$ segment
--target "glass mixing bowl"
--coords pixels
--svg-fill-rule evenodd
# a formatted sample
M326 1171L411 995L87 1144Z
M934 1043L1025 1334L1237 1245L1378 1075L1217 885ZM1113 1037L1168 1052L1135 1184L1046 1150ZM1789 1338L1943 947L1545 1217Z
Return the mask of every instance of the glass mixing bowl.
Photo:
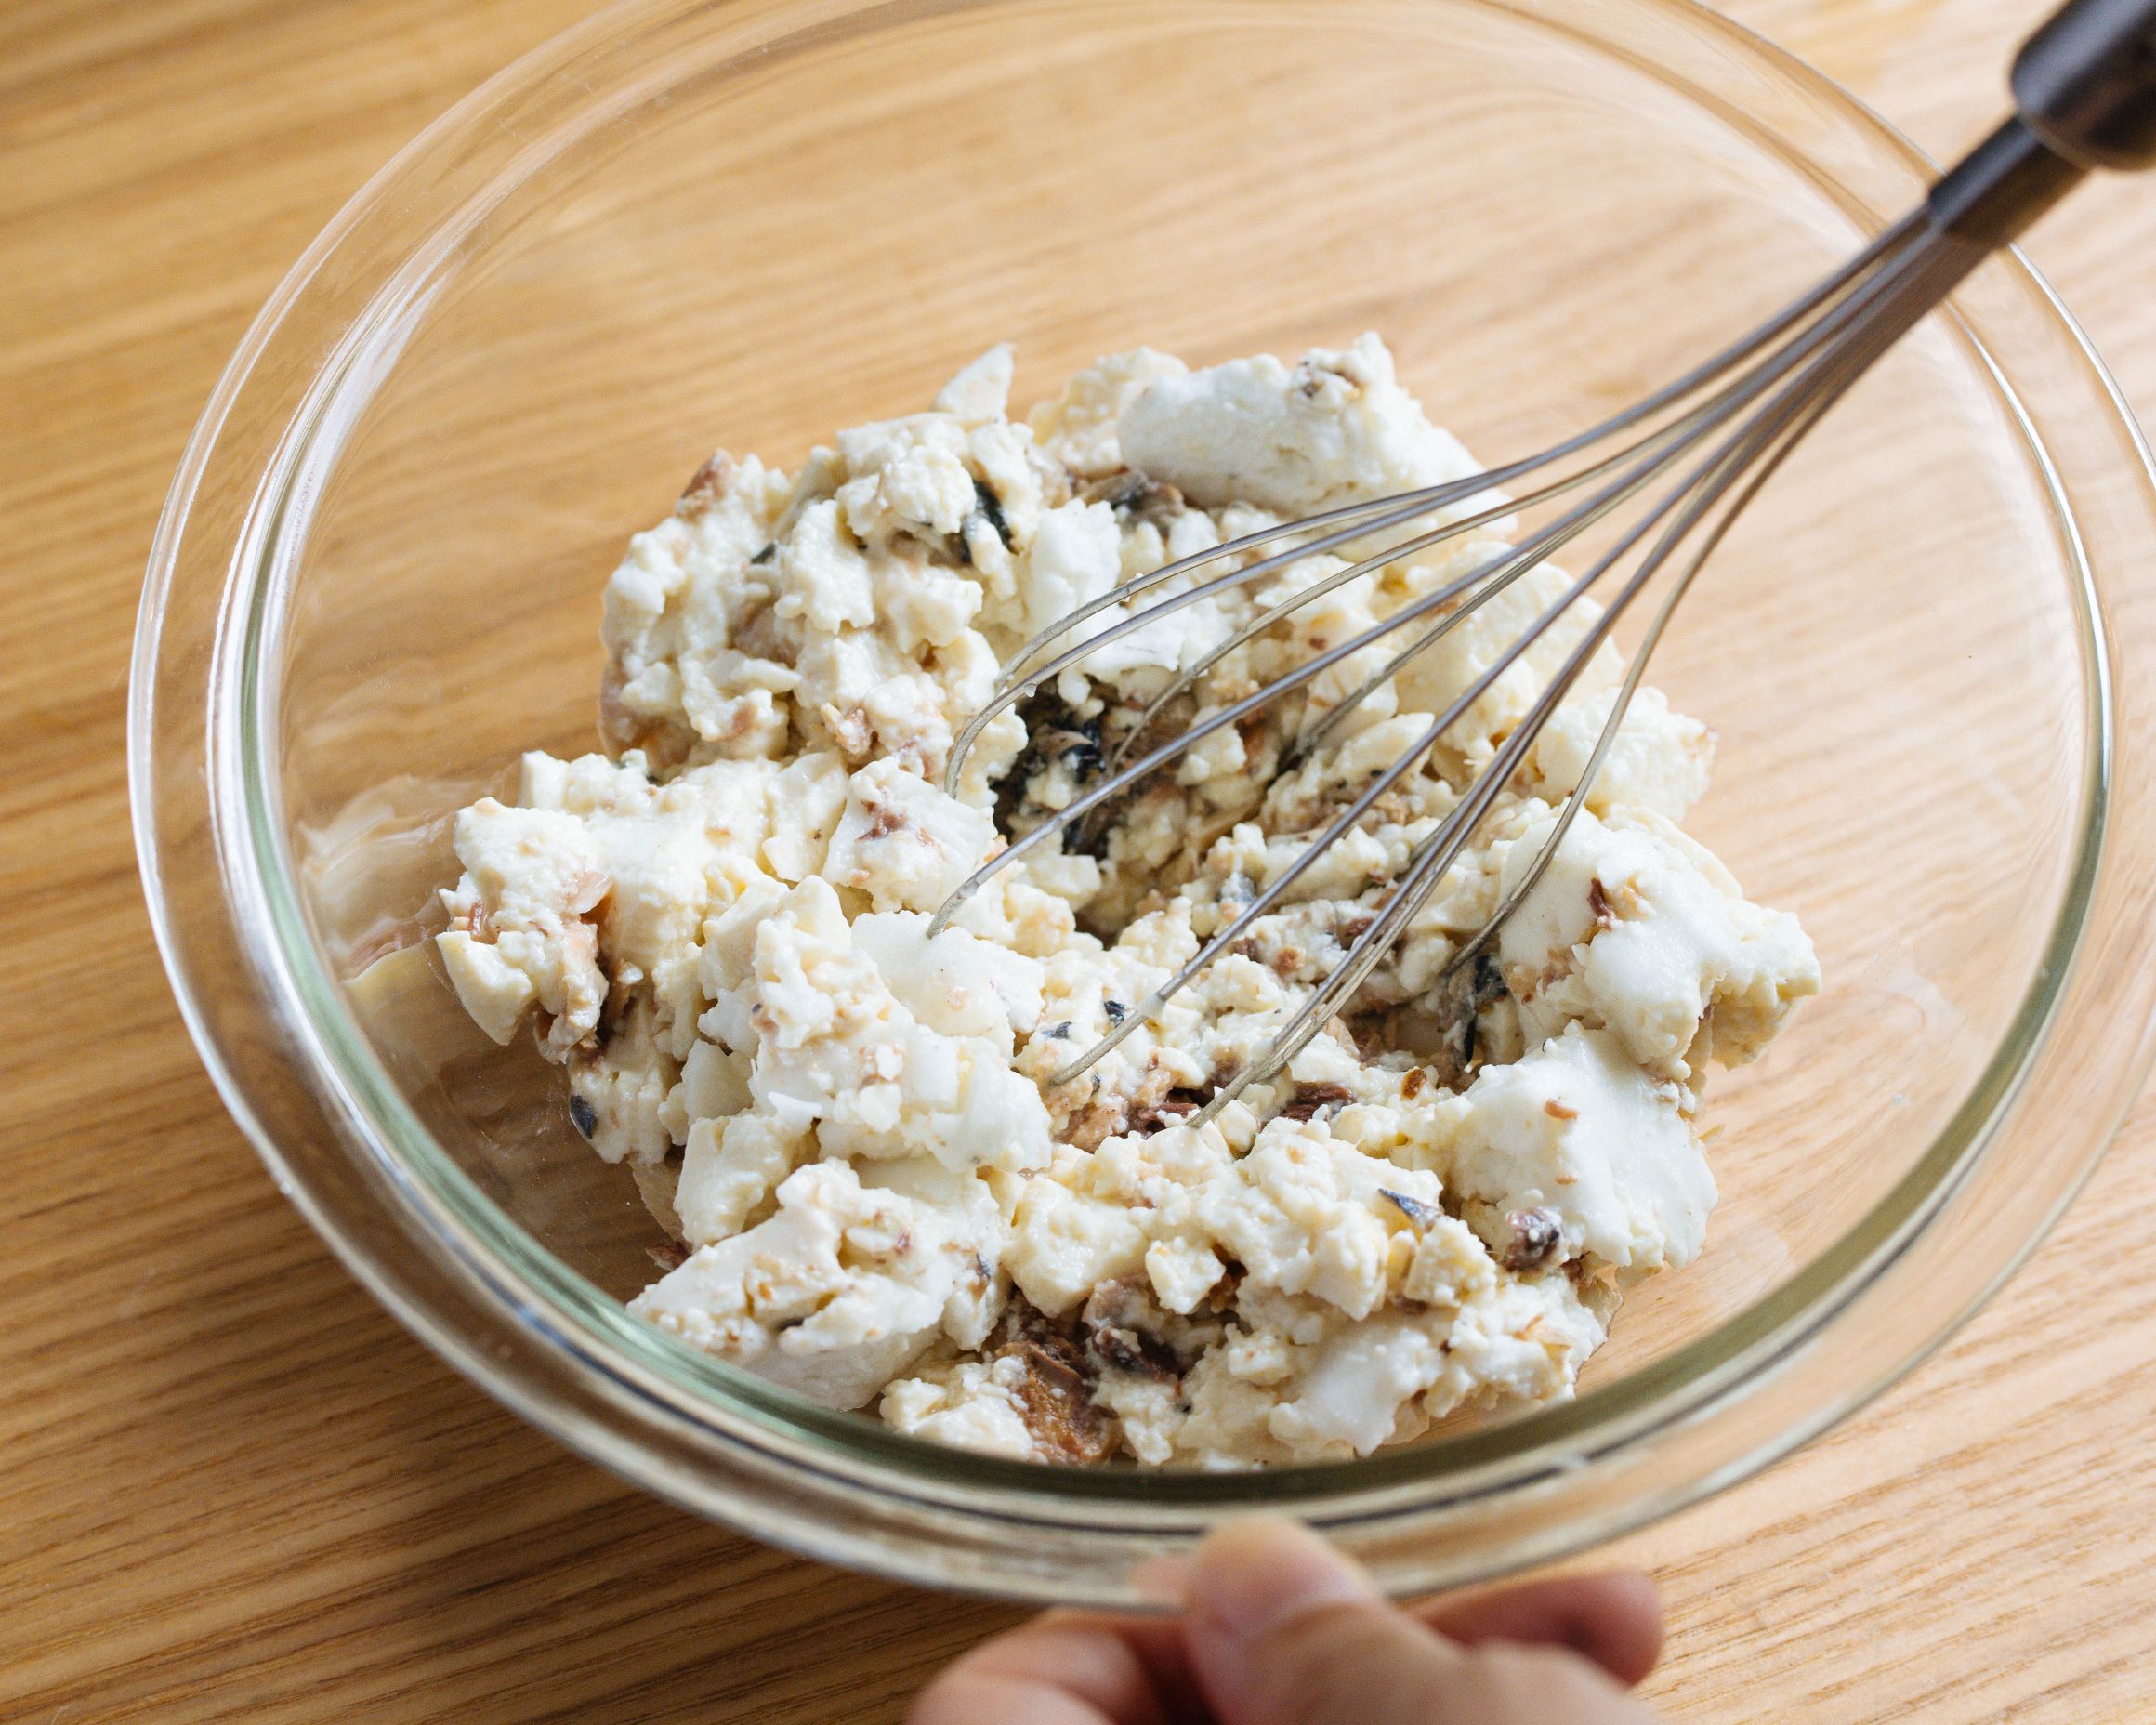
M1656 681L1720 731L1717 785L1692 824L1764 902L1801 911L1828 979L1763 1063L1714 1084L1719 1206L1702 1261L1634 1297L1575 1401L1356 1462L1237 1476L1056 1469L944 1451L803 1402L694 1352L624 1314L657 1236L628 1184L572 1138L552 1069L475 1034L430 966L429 894L454 875L446 816L508 778L517 750L592 746L599 589L628 533L656 519L716 443L790 464L839 426L914 409L979 349L1015 338L1022 402L1100 353L1149 342L1199 362L1385 333L1431 414L1490 459L1536 448L1649 388L1773 308L1920 195L1927 165L1829 83L1710 12L1672 0L1014 0L983 5L665 0L609 9L483 86L381 172L307 253L245 337L188 448L154 547L134 666L133 784L141 858L164 955L204 1060L283 1187L375 1295L470 1377L590 1458L690 1508L798 1550L919 1581L1044 1600L1126 1601L1128 1567L1252 1505L1308 1517L1401 1590L1477 1579L1613 1534L1742 1476L1849 1411L1936 1345L2029 1250L2091 1166L2143 1074L2152 1010L2156 504L2145 448L2079 332L2019 258L1996 259L1839 407L1724 545L1656 660Z

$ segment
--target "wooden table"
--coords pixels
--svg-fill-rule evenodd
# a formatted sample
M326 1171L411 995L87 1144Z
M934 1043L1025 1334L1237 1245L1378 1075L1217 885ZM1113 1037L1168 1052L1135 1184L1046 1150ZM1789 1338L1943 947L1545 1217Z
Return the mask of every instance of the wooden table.
M128 838L123 765L125 659L150 527L189 427L249 316L322 221L400 142L483 76L583 12L583 0L12 0L0 16L0 999L7 1016L0 1285L0 1718L76 1725L92 1720L891 1720L932 1666L1015 1614L820 1569L701 1525L572 1458L448 1372L362 1293L276 1194L196 1066L151 951ZM2146 1106L2042 1255L1952 1346L1862 1417L1768 1474L1607 1553L1653 1571L1674 1615L1673 1649L1650 1692L1682 1720L2156 1720L2156 1110ZM2044 0L1741 0L1739 16L1841 77L1939 154L1974 137L1997 108L2000 58ZM2031 250L2081 314L2146 419L2156 419L2156 197L2120 182L2093 190L2038 232Z

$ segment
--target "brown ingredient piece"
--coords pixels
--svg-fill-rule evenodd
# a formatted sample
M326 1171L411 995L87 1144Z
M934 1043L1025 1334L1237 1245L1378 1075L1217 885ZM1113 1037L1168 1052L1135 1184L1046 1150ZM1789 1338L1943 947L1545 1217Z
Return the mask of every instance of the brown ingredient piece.
M825 723L839 749L849 762L864 758L874 744L874 735L872 722L863 709L856 706L836 714L827 706L824 713Z
M1014 1294L993 1358L1017 1358L1025 1371L1016 1392L1024 1423L1044 1458L1069 1463L1088 1464L1105 1459L1114 1449L1113 1419L1091 1401L1095 1375L1080 1344L1030 1303Z
M1149 1132L1180 1121L1202 1108L1214 1093L1214 1087L1197 1088L1179 1086L1169 1089L1163 1098L1148 1108L1133 1113L1129 1124L1132 1130Z
M1129 1101L1124 1130L1148 1133L1196 1111L1212 1096L1212 1086L1197 1089L1174 1085L1174 1074L1155 1060Z
M1457 963L1447 971L1432 1007L1445 1026L1433 1063L1439 1083L1454 1092L1466 1086L1482 1062L1479 1048L1479 1015L1507 993L1505 978L1490 953L1478 953L1469 963Z
M1078 494L1084 502L1107 502L1124 521L1149 521L1164 532L1188 507L1178 488L1126 468L1086 484Z
M773 605L765 599L745 606L734 624L732 644L750 657L783 662L791 656L783 636L782 623Z
M1578 1118L1578 1111L1553 1099L1545 1100L1543 1107L1546 1115L1560 1122L1572 1120Z
M1345 1104L1353 1101L1353 1093L1345 1086L1335 1083L1299 1085L1293 1098L1282 1112L1284 1116L1300 1121L1309 1121L1321 1108Z
M468 910L451 919L448 931L467 933L474 939L482 942L492 942L494 937L494 928L483 903L475 903Z
M598 705L598 724L601 739L611 757L617 758L632 749L642 750L652 771L664 772L677 766L687 757L694 737L685 728L633 712L624 703L625 683L618 665L611 661L602 677Z
M1121 1133L1124 1128L1128 1114L1127 1107L1122 1098L1108 1096L1094 1101L1073 1113L1058 1135L1062 1140L1083 1151L1095 1151L1107 1139Z
M693 520L723 502L730 491L738 473L737 464L725 451L715 454L699 467L682 493L676 506L676 515Z
M590 1040L602 1051L612 1043L636 1002L635 990L619 982L613 975L611 959L602 951L594 960L595 966L607 986Z
M1408 790L1396 788L1383 795L1373 807L1371 816L1376 823L1403 825L1412 823L1419 812L1417 800Z
M1591 877L1587 893L1587 903L1598 925L1603 928L1610 927L1614 920L1614 915L1604 887L1598 877Z
M611 981L599 967L598 930L590 921L582 919L581 907L572 904L580 911L579 920L567 924L559 939L563 972L573 981L582 981L587 988L592 978L599 984L591 991L598 996L603 1018L605 1001L612 990ZM559 1064L572 1053L596 1054L600 1047L595 1025L572 1041L567 1034L568 1018L541 1013L534 1019L543 1055Z
M869 807L870 822L861 837L862 843L889 838L908 829L910 823L904 814L895 805L876 804Z
M1081 1321L1086 1335L1086 1351L1096 1371L1112 1371L1175 1383L1179 1381L1187 1364L1161 1333L1166 1320L1143 1278L1126 1277L1098 1285L1082 1309Z
M1360 1060L1366 1065L1375 1062L1394 1047L1387 1015L1381 1013L1360 1014L1352 1020L1336 1015L1329 1027L1335 1037L1353 1048Z
M1555 1257L1561 1246L1561 1223L1556 1213L1543 1206L1511 1213L1505 1218L1513 1237L1503 1260L1505 1269L1521 1274L1545 1267Z
M1216 1315L1230 1314L1247 1272L1239 1261L1228 1258L1223 1273L1205 1297L1205 1309ZM1230 1322L1240 1322L1230 1315Z

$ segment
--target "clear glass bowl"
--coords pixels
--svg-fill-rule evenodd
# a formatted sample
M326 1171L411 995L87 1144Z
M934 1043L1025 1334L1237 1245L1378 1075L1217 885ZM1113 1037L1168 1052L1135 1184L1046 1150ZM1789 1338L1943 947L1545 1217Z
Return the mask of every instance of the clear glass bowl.
M994 339L1019 341L1022 400L1102 352L1148 342L1200 362L1385 332L1432 414L1490 459L1532 449L1645 390L1774 307L1920 195L1927 165L1842 92L1712 13L1674 0L1014 0L986 5L667 1L611 8L488 84L383 170L310 249L248 333L189 446L154 547L135 661L132 756L140 855L164 955L204 1060L283 1187L377 1297L469 1376L589 1457L688 1508L794 1548L920 1581L1045 1600L1125 1601L1127 1568L1250 1505L1292 1510L1327 1528L1398 1589L1469 1581L1609 1535L1738 1478L1847 1413L1935 1346L2029 1250L2091 1166L2144 1073L2152 1005L2156 492L2137 433L2075 327L2019 258L1996 259L1834 413L1727 542L1658 657L1656 680L1720 731L1720 771L1694 826L1761 899L1804 914L1829 979L1764 1063L1716 1083L1718 1210L1702 1261L1637 1296L1575 1402L1354 1463L1236 1477L1034 1468L927 1447L746 1378L625 1316L655 1235L627 1184L571 1137L550 1070L476 1036L428 967L426 904L452 871L445 816L506 777L518 749L592 745L599 587L628 533L656 518L715 443L790 463L837 426L923 406L941 378Z

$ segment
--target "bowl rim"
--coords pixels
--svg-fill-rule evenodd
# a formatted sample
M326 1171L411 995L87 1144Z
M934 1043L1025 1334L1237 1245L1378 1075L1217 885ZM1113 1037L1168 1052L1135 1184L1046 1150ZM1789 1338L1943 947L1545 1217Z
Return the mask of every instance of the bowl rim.
M2110 818L2115 773L2114 674L2095 572L2079 539L2071 491L2005 370L1967 323L1960 327L2021 430L2063 532L2087 677L2087 755L2077 854L2033 980L1978 1084L1914 1165L1834 1244L1714 1329L1612 1382L1492 1428L1343 1461L1237 1475L1054 1468L952 1451L810 1402L660 1334L545 1251L434 1144L359 1028L307 925L278 788L279 637L321 482L376 381L391 368L463 240L536 168L667 80L664 56L578 107L419 234L343 328L282 426L233 544L202 717L206 791L229 912L325 1117L401 1205L406 1231L474 1297L645 1421L684 1428L747 1471L774 1468L857 1504L863 1491L933 1513L987 1514L1009 1526L1178 1534L1258 1500L1340 1529L1409 1511L1426 1516L1495 1495L1554 1490L1667 1431L1697 1423L1793 1366L1975 1179L2039 1063L2087 948L2100 873L2120 863ZM625 0L519 59L421 133L344 207L280 284L240 345L190 441L157 530L138 627L130 701L130 779L137 840L153 928L190 1031L227 1104L283 1187L372 1291L458 1368L565 1442L667 1495L743 1525L754 1518L658 1477L627 1448L579 1427L453 1334L308 1186L261 1116L197 990L185 930L167 911L155 751L174 646L164 633L167 602L205 470L267 348L401 188L510 108L645 31L655 45L700 19L727 28L769 59L877 13L881 29L974 5L863 6L853 0ZM1800 87L1916 174L1931 169L1922 153L1823 75L1692 0L1453 0L1563 33L1570 14L1675 20ZM2014 1266L2007 1263L1937 1323L1923 1344L1728 1465L1588 1530L1597 1538L1746 1474L1871 1397L1937 1346ZM2142 489L2156 489L2156 471L2110 377L2047 285L2017 252L2002 265L2055 321L2137 445ZM2105 1123L2014 1258L2025 1258L2091 1167L2136 1091L2151 1049L2145 1024ZM834 1531L751 1530L858 1564L917 1577L920 1570ZM1611 35L1591 35L1602 52L1624 51Z

